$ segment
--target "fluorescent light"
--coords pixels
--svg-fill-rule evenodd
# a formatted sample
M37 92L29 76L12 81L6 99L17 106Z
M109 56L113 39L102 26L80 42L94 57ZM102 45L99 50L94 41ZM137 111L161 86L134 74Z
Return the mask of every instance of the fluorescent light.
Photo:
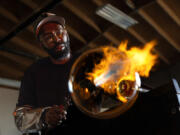
M180 88L176 79L173 78L172 80L177 94L180 94Z
M179 105L179 112L180 110L180 88L178 83L176 79L173 78L172 80L176 91L176 94Z
M126 14L120 10L116 8L110 4L105 4L105 5L99 8L98 9L96 12L96 14L115 24L124 29L128 29L127 28L138 23L136 20Z

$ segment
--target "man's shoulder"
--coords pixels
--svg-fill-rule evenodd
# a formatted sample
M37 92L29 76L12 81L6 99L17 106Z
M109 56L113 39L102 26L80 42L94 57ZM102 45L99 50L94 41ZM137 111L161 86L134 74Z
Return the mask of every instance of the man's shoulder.
M27 71L33 71L37 70L37 68L42 66L48 63L49 63L49 58L47 57L43 58L42 58L35 61L27 68Z

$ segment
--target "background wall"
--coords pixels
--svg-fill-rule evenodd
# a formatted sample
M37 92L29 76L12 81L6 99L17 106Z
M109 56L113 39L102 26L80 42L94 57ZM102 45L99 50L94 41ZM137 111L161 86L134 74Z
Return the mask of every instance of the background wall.
M14 110L16 102L17 102L18 92L19 91L7 88L4 88L0 87L0 135L21 135L21 134L16 128L14 123L14 119L12 115L12 113Z

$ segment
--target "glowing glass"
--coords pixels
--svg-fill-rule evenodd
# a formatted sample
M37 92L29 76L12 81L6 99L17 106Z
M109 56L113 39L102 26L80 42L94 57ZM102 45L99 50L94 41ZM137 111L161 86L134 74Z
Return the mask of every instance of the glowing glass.
M116 80L115 77L112 77L115 72L116 72L116 67L121 70L121 66L126 63L126 62L123 55L119 65L113 65L111 69L101 78L99 80L96 84L91 81L87 78L87 73L92 71L94 67L94 65L99 63L103 56L103 52L101 47L97 49L93 49L86 52L81 55L75 62L71 70L68 85L69 83L69 90L71 94L73 100L77 107L83 112L89 116L96 118L103 119L113 118L118 116L128 110L135 102L138 96L138 90L141 84L140 83L140 78L137 72L135 75L135 79L134 81L126 80ZM101 82L112 79L113 78L115 82L113 86L108 86L108 89L113 91L114 89L117 93L112 94L105 91L105 89L100 86ZM122 96L120 97L125 100L120 100L117 98L118 94Z

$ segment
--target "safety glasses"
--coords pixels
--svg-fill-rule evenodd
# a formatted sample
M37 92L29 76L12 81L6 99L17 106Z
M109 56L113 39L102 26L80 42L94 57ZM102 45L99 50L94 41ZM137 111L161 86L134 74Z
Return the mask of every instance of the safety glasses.
M56 44L57 43L63 43L67 42L68 36L66 29L65 29L61 27L61 28L54 30L46 32L46 31L42 34L40 36L40 41L44 46L45 47L48 49L49 49L53 48Z

